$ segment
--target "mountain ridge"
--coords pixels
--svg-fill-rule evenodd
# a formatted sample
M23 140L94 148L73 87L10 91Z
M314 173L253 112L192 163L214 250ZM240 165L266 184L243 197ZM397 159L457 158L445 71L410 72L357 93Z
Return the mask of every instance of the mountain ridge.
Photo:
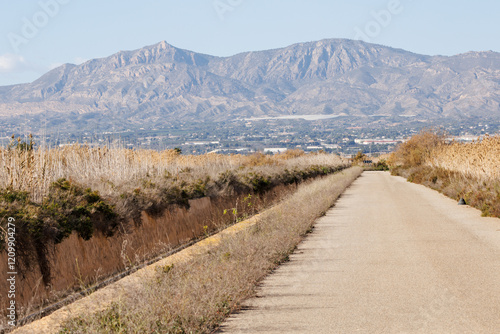
M326 39L319 41L305 42L271 50L243 52L232 56L218 57L177 48L164 41L135 50L121 51L107 57L90 60L79 65L65 64L50 71L31 83L0 87L0 118L14 117L21 114L45 116L50 124L54 114L72 129L86 127L84 123L75 121L97 117L109 125L119 117L123 129L137 124L175 121L198 122L300 114L323 114L362 117L380 115L388 117L413 116L425 119L476 117L500 118L500 54L492 51L473 51L453 56L429 56L380 45L345 39Z

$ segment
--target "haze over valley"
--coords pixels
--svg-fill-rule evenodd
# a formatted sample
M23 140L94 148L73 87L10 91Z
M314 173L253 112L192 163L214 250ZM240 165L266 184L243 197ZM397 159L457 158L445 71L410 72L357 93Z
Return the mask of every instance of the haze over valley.
M176 48L165 41L133 51L122 51L105 58L90 60L80 65L66 64L52 70L32 83L0 87L0 134L32 132L65 142L78 138L89 141L105 134L122 134L131 145L141 145L141 132L150 131L150 138L164 137L164 145L179 145L189 141L208 141L212 143L231 138L231 129L244 135L258 135L250 129L281 133L313 132L318 127L327 132L337 133L336 129L353 128L357 136L397 137L430 125L444 127L453 134L482 134L496 129L478 126L475 121L479 118L494 127L500 118L500 54L495 52L471 52L450 57L421 55L380 45L344 39L331 39L292 45L286 48L238 54L230 57L216 57ZM215 136L223 130L229 131L226 138ZM201 137L188 135L195 132L207 133ZM169 137L179 137L180 141L168 141ZM326 139L322 135L309 142ZM220 147L213 145L206 150Z

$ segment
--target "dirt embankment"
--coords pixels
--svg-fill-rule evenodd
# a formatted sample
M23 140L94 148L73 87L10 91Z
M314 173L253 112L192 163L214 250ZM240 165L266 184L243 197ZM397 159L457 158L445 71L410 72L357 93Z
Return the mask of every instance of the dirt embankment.
M285 186L278 186L262 195L210 198L206 197L189 201L190 208L175 206L156 216L151 216L143 211L140 225L129 224L128 230L110 237L97 233L87 242L74 233L62 242L49 247L50 285L44 286L40 267L34 260L29 265L29 270L25 270L18 277L16 284L16 302L19 319L38 310L41 306L56 301L77 290L86 287L185 243L254 213L261 208L271 205L295 189L296 184ZM0 255L0 272L7 273L7 254L3 251ZM7 281L2 279L0 283L0 296L6 296L8 289ZM5 311L8 300L1 298L0 308Z

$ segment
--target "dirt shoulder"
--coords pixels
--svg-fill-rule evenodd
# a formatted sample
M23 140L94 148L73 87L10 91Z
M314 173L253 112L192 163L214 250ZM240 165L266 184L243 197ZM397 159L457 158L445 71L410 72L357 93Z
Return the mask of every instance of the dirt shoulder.
M271 270L284 261L311 228L315 220L325 212L361 172L360 167L351 169L301 185L297 192L271 209L252 219L238 224L222 232L117 282L38 321L18 329L13 333L55 333L61 331L76 333L89 333L126 331L135 332L158 330L162 332L181 327L186 333L193 330L204 332L212 330L231 312L239 307L241 301L252 295L256 284Z

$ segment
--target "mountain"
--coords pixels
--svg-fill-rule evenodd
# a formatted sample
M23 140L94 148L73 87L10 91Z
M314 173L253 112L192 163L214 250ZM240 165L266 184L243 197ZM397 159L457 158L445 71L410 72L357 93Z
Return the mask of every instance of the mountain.
M192 122L229 120L255 117L310 114L319 115L410 117L423 119L487 117L500 119L500 54L493 52L471 52L450 57L420 55L398 49L352 40L332 39L315 42L302 43L279 49L244 53L229 57L217 57L180 49L163 42L133 51L122 51L106 58L90 60L80 65L66 64L52 70L32 83L0 87L0 120L14 120L19 114L36 122L45 121L49 129L55 127L69 130L92 130L97 122L102 130L111 126L124 129L145 124L160 124L176 121Z

